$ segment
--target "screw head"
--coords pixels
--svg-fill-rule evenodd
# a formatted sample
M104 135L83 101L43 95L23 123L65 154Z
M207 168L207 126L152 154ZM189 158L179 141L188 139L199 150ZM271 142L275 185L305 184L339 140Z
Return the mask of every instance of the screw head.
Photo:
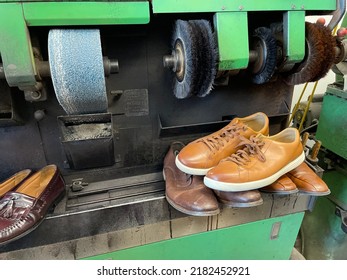
M41 93L37 91L34 91L32 92L31 93L32 100L33 98L35 100L40 98L41 97Z

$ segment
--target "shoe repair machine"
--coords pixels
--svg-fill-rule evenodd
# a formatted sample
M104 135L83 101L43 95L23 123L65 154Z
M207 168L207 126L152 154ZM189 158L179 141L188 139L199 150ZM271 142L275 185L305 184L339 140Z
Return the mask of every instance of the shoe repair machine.
M224 208L218 216L194 217L184 215L169 207L165 199L165 183L162 176L163 159L172 141L178 140L186 143L223 127L235 116L244 116L260 111L269 115L272 135L287 126L294 84L320 80L333 65L345 59L346 49L340 37L332 37L331 32L344 15L346 1L282 0L228 0L204 1L192 0L112 1L17 1L0 0L0 171L0 181L25 168L38 169L48 164L57 164L63 174L68 192L65 198L37 229L21 239L0 247L0 258L31 258L200 259L288 259L294 244L306 210L312 208L314 199L306 195L273 196L263 194L264 204L255 208ZM305 15L329 15L333 17L324 28L322 24L305 23Z

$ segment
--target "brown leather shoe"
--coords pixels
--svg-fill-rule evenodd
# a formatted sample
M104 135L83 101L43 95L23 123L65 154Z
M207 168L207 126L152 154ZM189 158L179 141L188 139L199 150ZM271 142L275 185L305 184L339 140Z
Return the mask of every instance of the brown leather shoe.
M225 127L214 133L194 141L185 146L176 158L176 164L179 169L187 174L198 175L205 175L208 171L210 169L218 164L222 159L227 157L236 152L239 148L238 146L241 141L240 136L247 138L254 134L260 133L268 136L269 128L269 124L268 117L263 113L256 113L244 118L235 118Z
M286 175L283 175L277 180L273 183L266 187L259 189L263 192L271 193L281 195L285 195L297 193L299 191L298 189L291 179L285 174Z
M257 190L253 190L242 192L227 192L215 190L216 191L214 191L218 199L221 203L227 207L233 207L237 208L246 207L252 207L257 206L263 204L263 200L259 191Z
M203 183L202 177L189 175L179 170L175 164L175 157L184 146L184 144L177 142L172 143L168 152L164 160L163 176L166 181L166 198L169 204L177 210L189 215L200 216L206 216L215 215L220 212L219 206L217 200L214 195L212 190L208 189Z
M244 146L244 149L238 151L229 157L223 160L215 167L208 172L204 179L205 185L213 189L224 191L243 191L261 188L273 183L281 176L298 166L304 161L305 157L298 130L294 128L288 128L273 136L269 137L261 135L251 136L250 140L245 139L239 144Z
M322 196L330 194L330 190L326 184L308 165L304 162L296 168L291 171L287 174L290 179L295 183L300 193L305 193L314 196Z
M8 192L11 191L13 191L31 174L31 170L30 169L26 169L19 172L18 172L9 178L4 181L0 183L0 198Z
M21 184L15 192L8 192L0 201L0 245L16 240L26 235L35 229L43 220L48 211L65 194L65 185L56 165L50 165L45 167L31 176Z

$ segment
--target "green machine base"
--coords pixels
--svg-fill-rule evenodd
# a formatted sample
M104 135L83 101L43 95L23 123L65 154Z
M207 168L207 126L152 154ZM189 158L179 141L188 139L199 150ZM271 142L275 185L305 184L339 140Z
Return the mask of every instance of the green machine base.
M254 259L258 260L265 259L289 259L298 232L305 212L303 212L259 221L232 227L220 229L173 239L122 250L90 257L85 259L98 260L107 259L130 260L148 259L153 260L181 260L198 259L202 260L223 259Z

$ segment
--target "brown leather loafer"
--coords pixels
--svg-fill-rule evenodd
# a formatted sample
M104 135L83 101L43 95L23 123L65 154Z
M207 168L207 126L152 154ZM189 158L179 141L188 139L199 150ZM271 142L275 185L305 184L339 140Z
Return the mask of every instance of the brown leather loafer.
M263 204L263 200L259 191L257 190L253 190L242 192L227 192L215 190L216 191L214 191L218 199L224 206L229 207L239 208L244 207L252 207L256 206L261 205Z
M238 146L241 141L240 136L242 136L248 139L251 135L260 133L268 136L269 128L269 121L267 116L263 113L259 112L244 118L235 118L225 127L214 133L189 143L186 147L184 147L177 157L176 162L177 167L183 172L194 175L205 175L208 171L210 169L217 165L222 159L227 157L236 152L239 148Z
M26 235L35 229L44 219L49 209L53 207L65 194L65 185L56 165L49 165L35 173L22 183L15 192L8 192L0 201L0 243L1 245L18 239Z
M164 161L163 175L166 182L166 198L169 204L177 210L189 215L200 216L209 216L218 214L220 211L217 199L214 195L212 190L208 189L203 183L202 177L189 175L179 170L175 164L175 157L184 146L184 144L177 142L172 143Z
M268 137L260 134L251 136L250 139L243 138L243 141L238 145L245 147L227 158L223 160L215 167L208 171L204 179L204 184L210 188L223 191L243 191L257 189L264 187L273 183L281 176L300 165L304 161L305 157L298 130L294 128L288 128L275 135Z
M299 191L298 189L291 179L285 174L286 175L281 176L278 180L266 187L259 189L263 192L271 193L281 195L285 195L297 193Z
M29 169L25 169L11 176L11 177L0 183L0 198L8 192L10 191L14 191L31 173L31 170Z
M304 162L296 168L291 171L287 174L290 179L295 183L300 193L308 194L312 196L322 196L330 194L330 190L326 184L308 165Z

